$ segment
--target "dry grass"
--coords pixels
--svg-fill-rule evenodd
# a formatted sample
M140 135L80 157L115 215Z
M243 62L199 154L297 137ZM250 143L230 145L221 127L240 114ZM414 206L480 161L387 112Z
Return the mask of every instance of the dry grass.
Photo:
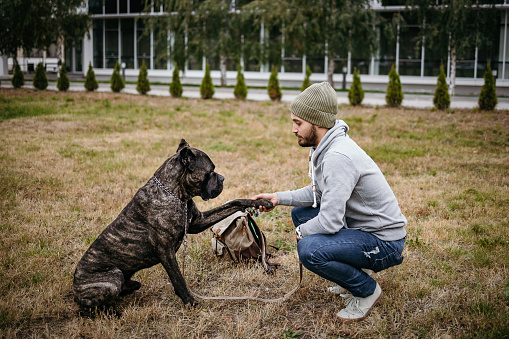
M212 202L196 201L201 209L208 209L233 198L250 197L257 193L296 188L307 184L307 149L299 148L292 133L287 104L161 98L99 93L59 93L1 89L0 102L0 337L168 337L301 338L350 337L361 338L400 337L404 338L509 337L509 114L505 112L431 112L425 110L341 107L340 115L351 127L350 135L375 159L387 177L409 222L404 264L375 275L385 293L384 297L365 322L343 325L334 316L342 306L341 298L324 293L329 283L306 270L302 288L284 304L265 304L257 302L203 302L195 309L184 308L160 265L136 274L143 289L116 302L121 315L100 314L95 320L76 316L71 291L74 268L86 249L167 157L175 151L181 138L206 151L216 164L217 171L226 177L224 193ZM223 294L280 297L297 283L297 262L288 207L278 209L257 219L270 241L281 248L273 260L284 265L275 275L265 276L259 266L240 267L217 261L211 254L209 231L190 237L186 270L190 288L207 295Z

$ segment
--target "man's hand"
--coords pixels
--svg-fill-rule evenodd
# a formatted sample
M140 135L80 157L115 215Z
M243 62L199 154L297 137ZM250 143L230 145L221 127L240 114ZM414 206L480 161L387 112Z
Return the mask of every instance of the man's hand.
M268 212L274 209L278 204L278 197L277 193L270 193L272 194L267 193L263 193L261 194L256 195L250 199L253 200L264 199L268 200L273 203L274 207L270 208L267 208L263 206L260 206L258 207L261 212Z

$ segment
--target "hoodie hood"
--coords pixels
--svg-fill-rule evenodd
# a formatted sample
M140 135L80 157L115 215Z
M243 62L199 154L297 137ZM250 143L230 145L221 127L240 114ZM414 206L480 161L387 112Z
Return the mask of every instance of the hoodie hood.
M331 143L338 137L342 136L346 136L349 129L349 126L342 120L336 120L335 124L325 135L320 142L317 149L311 148L310 155L310 160L313 166L316 166L317 160L324 151L328 149Z

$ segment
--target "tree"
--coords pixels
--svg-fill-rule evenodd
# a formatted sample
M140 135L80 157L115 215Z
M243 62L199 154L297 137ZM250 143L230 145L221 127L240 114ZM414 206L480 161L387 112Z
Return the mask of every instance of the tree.
M364 93L360 79L359 75L360 71L355 68L354 67L353 80L353 81L349 90L348 96L350 104L354 106L358 105L362 103L364 97Z
M237 82L234 89L234 95L237 99L242 100L246 100L247 95L248 91L244 78L240 64L238 65Z
M278 74L278 73L277 69L275 65L272 65L271 74L269 80L268 86L267 88L269 96L270 97L272 101L280 101L282 97L281 89L279 85Z
M488 63L488 66L484 74L484 84L481 90L478 103L480 110L490 111L494 110L494 109L498 102L496 93L495 82L494 76L493 76L490 63Z
M446 80L446 77L443 66L442 64L440 67L440 73L437 80L437 85L434 96L433 100L434 106L438 109L442 110L450 108L450 97L448 87Z
M453 96L455 91L456 69L457 59L462 59L476 49L490 50L495 47L492 43L496 41L498 25L493 20L499 16L493 1L481 9L478 8L478 2L474 0L441 0L437 6L437 0L407 0L409 6L417 17L417 21L421 27L419 43L424 44L429 48L443 55L448 54L450 59L450 92Z
M396 71L395 63L393 64L390 72L389 73L389 82L387 87L386 98L387 105L391 107L398 107L402 104L403 96L402 87L399 75Z
M84 86L85 87L87 91L93 91L97 89L98 88L98 84L95 77L95 72L94 72L90 61L89 66L89 68L86 75Z
M83 0L70 0L66 1L52 0L41 1L27 0L5 0L0 2L0 47L0 54L13 56L16 60L17 49L22 48L26 55L34 48L45 50L53 43L58 44L63 39L66 45L72 44L73 41L77 41L83 37L89 30L91 22L89 14L79 10L83 4Z
M46 75L45 67L44 67L42 62L39 62L36 68L35 73L33 80L33 83L34 87L40 90L44 90L46 89L48 85L48 81Z
M59 91L66 91L68 90L70 86L70 82L68 77L65 65L62 65L57 82L57 87Z
M301 91L303 91L311 85L310 77L312 73L310 68L309 65L306 65L306 75L301 87Z
M12 84L14 88L19 88L23 86L24 84L24 76L18 63L16 61L16 63L13 76L11 80Z
M183 90L180 80L179 71L177 64L175 62L175 68L173 72L172 81L169 89L170 93L173 97L177 98L182 96Z
M212 98L215 92L213 83L210 74L210 70L209 65L207 62L206 67L205 74L200 87L200 94L202 99L208 99Z
M125 84L123 79L120 73L121 70L120 65L118 59L115 65L113 72L111 76L110 83L110 87L113 92L120 92L124 87L125 89Z
M142 66L140 67L136 90L141 94L144 95L148 93L151 89L150 87L150 83L148 78L148 74L147 67L144 60L143 59Z

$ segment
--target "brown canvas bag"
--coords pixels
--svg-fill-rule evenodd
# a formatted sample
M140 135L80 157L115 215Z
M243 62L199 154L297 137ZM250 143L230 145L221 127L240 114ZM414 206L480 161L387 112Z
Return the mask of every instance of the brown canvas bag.
M250 260L256 260L261 262L267 272L271 272L271 268L274 264L269 263L267 259L267 248L265 236L249 213L240 211L233 214L216 224L211 228L213 235L211 242L211 246L213 251L217 257L226 257L235 262L246 262Z

